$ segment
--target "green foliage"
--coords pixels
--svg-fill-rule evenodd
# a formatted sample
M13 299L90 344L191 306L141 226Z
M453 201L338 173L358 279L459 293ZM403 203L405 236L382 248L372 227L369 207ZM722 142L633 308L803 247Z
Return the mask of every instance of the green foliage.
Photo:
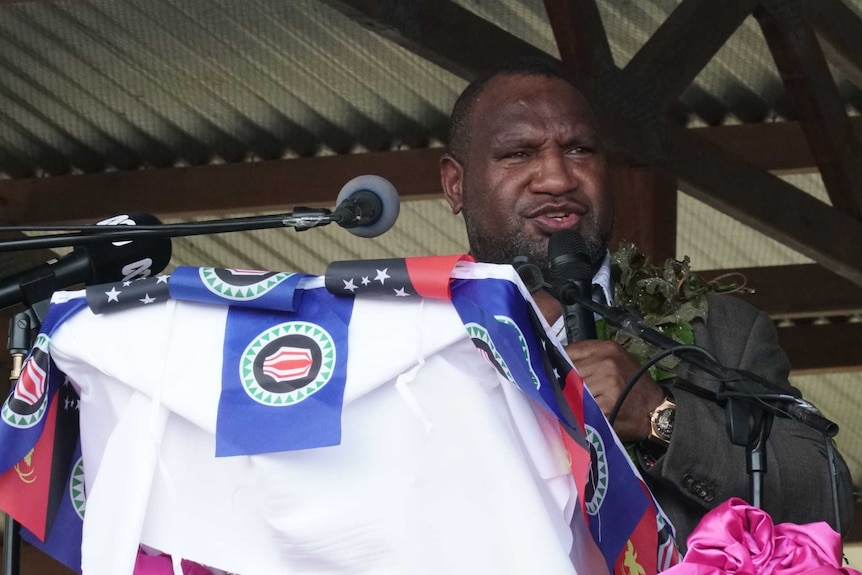
M622 243L618 250L612 253L612 265L618 267L621 273L614 292L615 305L637 309L646 325L683 344L694 344L692 322L699 318L705 321L708 315L706 293L734 290L737 286L720 284L705 281L691 271L687 255L682 261L669 258L661 265L655 265L631 243ZM598 337L615 340L643 363L659 350L637 338L622 333L602 320L597 327ZM674 376L666 370L672 369L678 362L673 356L666 358L649 371L654 382Z

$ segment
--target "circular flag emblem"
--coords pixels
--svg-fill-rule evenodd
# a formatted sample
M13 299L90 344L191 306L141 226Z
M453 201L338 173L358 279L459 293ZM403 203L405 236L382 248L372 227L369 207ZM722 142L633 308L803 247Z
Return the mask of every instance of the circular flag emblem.
M532 383L538 391L541 387L541 383L538 377L532 367L530 352L527 342L520 328L514 320L506 316L500 315L494 315L495 319L501 323L511 327L516 331L522 352L526 361L526 365L529 371Z
M28 358L23 365L22 369L13 391L2 406L2 418L4 422L13 427L21 429L33 427L42 419L47 409L48 374L50 367L50 359L48 355L50 344L50 338L44 334L39 334Z
M596 429L589 425L585 425L585 436L590 445L590 458L591 462L587 484L585 488L585 499L587 511L590 515L597 515L607 493L608 483L608 470L605 446L600 435Z
M498 351L488 331L481 325L477 323L470 322L465 324L468 335L482 356L504 377L515 386L517 386L515 379L502 356Z
M83 459L79 458L76 462L73 468L69 486L70 491L69 495L76 513L82 521L84 519L86 503L86 491L84 479Z
M199 268L199 275L205 287L214 294L224 298L237 301L254 300L273 290L277 285L293 275L294 273L235 269L211 268Z
M293 405L309 397L325 386L331 380L336 359L336 351L334 341L326 330L315 324L299 321L281 324L262 332L247 347L240 357L240 379L247 394L254 400L264 405L275 406Z

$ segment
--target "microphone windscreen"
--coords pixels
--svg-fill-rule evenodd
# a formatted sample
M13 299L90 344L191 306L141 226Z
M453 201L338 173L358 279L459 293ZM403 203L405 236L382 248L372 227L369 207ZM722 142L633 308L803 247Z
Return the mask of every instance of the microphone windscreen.
M358 193L364 191L370 192L379 198L382 207L378 216L372 221L368 223L346 228L351 233L360 237L370 238L378 236L392 228L400 212L400 200L394 185L385 178L374 175L361 175L350 180L344 185L338 195L336 203L338 205Z
M75 252L84 252L88 257L91 268L91 276L87 283L98 284L149 277L162 271L169 264L172 254L172 244L169 237L148 237L131 240L109 241L101 242L75 248ZM155 216L147 213L129 213L104 220L98 224L107 226L122 225L158 225L162 222Z
M584 239L578 231L569 229L556 232L550 236L548 247L549 273L552 285L568 281L588 281L592 279L593 273L591 257L588 248Z

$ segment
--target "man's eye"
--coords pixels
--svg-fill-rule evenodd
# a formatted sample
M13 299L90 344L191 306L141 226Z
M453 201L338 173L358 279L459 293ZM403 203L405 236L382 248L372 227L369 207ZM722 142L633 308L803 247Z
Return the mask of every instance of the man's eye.
M529 157L528 152L521 150L512 151L505 154L505 157L508 158L521 159Z
M574 155L586 155L594 153L594 148L587 146L575 146L569 149L568 153Z

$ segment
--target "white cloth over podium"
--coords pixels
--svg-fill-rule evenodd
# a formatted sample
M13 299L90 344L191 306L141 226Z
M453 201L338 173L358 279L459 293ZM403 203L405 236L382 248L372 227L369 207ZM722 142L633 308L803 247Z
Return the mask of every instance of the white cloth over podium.
M62 324L52 337L51 357L81 391L80 418L87 496L82 552L84 574L94 575L131 573L138 542L180 557L242 575L293 574L557 574L606 572L605 565L585 565L576 549L594 544L574 540L569 522L577 515L575 489L556 419L499 376L472 343L450 302L416 299L397 302L358 297L351 318L341 446L249 456L215 458L215 434L227 307L174 300L109 315L93 315L87 308ZM248 434L267 434L267 428L249 428Z

